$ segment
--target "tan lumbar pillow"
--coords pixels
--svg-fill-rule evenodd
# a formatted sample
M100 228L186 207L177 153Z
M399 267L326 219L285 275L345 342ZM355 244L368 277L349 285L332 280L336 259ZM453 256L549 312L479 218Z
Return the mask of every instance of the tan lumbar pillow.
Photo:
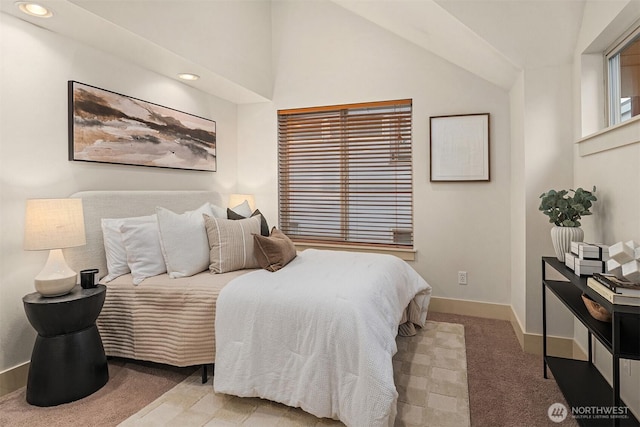
M296 257L296 249L294 244L286 235L276 228L274 226L269 237L256 234L254 236L254 253L257 261L261 268L273 272L279 270L285 266Z

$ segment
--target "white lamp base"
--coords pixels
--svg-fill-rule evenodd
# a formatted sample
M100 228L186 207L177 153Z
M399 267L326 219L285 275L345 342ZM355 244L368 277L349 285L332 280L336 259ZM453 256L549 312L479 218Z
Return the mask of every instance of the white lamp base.
M66 263L61 248L51 250L47 261L42 271L36 276L34 281L36 290L44 297L51 297L64 295L70 292L76 284L77 280L77 273L72 270Z

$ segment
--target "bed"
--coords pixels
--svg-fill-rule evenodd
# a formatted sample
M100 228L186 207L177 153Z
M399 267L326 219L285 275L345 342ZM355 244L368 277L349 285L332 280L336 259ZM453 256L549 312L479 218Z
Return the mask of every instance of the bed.
M218 392L242 396L256 396L301 408L313 415L341 420L349 426L385 426L394 424L397 399L391 358L397 351L395 339L400 325L405 334L411 334L411 329L425 325L431 287L406 263L395 256L308 249L297 254L291 242L291 261L274 272L257 268L257 262L242 263L242 268L235 268L216 274L205 271L174 279L167 274L151 275L135 286L136 278L126 273L108 282L105 304L97 323L107 355L183 366L215 364L214 388ZM101 278L108 273L101 220L149 215L159 206L177 213L196 209L203 203L224 206L218 193L209 191L87 191L71 195L83 199L87 246L64 250L69 265L77 271L96 267ZM216 227L224 229L249 220L253 233L242 227L241 245L245 260L259 257L247 256L254 246L252 234L261 234L261 216L246 215L240 221L215 220ZM224 258L222 249L214 251L213 246L210 253L213 268L214 252ZM209 244L213 241L208 224L206 219Z
M313 415L341 420L348 426L388 426L394 424L398 394L394 383L392 359L397 350L395 341L399 326L404 320L421 327L425 324L431 288L411 267L395 256L307 249L301 253L283 269L273 273L262 270L243 275L230 283L220 292L216 322L216 374L214 378L214 391L246 397L259 397L301 408Z
M215 359L215 338L213 329L217 298L220 291L232 278L251 270L242 270L215 276L206 271L188 278L170 279L166 273L146 279L140 286L133 285L131 275L127 274L107 283L107 292L104 306L97 323L107 355L179 366L191 366L213 364ZM82 198L85 222L87 244L81 247L65 249L65 256L69 265L76 271L93 268L99 269L98 277L103 278L107 273L107 265L101 220L105 218L119 218L149 215L159 206L178 212L194 209L206 202L224 206L220 194L212 191L82 191L70 196L76 198Z

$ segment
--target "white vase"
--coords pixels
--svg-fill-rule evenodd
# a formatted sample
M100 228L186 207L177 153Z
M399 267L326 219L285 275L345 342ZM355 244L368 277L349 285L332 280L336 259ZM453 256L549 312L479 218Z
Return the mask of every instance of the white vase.
M565 253L572 251L571 250L571 241L583 242L584 232L580 227L566 227L554 226L551 230L551 235L552 241L558 261L565 262Z

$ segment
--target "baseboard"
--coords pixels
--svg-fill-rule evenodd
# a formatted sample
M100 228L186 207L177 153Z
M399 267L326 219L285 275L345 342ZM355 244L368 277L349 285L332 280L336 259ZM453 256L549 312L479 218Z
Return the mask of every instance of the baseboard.
M577 341L573 340L573 359L582 360L586 361L588 358L587 352L579 345Z
M502 320L506 320L510 322L521 347L525 352L533 354L542 355L543 346L541 334L525 333L511 305L443 298L437 297L432 297L429 308L431 311L444 313L465 315L469 316ZM565 357L570 358L577 354L584 354L579 347L575 346L574 340L570 338L548 336L547 346L548 354L560 357Z
M518 318L511 307L511 313L510 321L522 349L527 353L538 355L542 355L543 351L543 336L540 334L526 333L523 328ZM559 357L573 358L575 354L575 341L571 338L551 336L547 336L547 354Z
M510 320L512 310L510 305L464 300L453 299L437 297L432 297L429 306L429 310L435 312L454 314L502 320Z
M570 338L551 336L547 336L547 354L558 357L571 358L573 357L573 346L574 340ZM526 353L538 355L542 355L543 351L543 336L540 334L536 334L524 333L524 342L521 346Z
M26 385L29 366L29 361L23 364L7 370L0 373L0 396L10 393Z

